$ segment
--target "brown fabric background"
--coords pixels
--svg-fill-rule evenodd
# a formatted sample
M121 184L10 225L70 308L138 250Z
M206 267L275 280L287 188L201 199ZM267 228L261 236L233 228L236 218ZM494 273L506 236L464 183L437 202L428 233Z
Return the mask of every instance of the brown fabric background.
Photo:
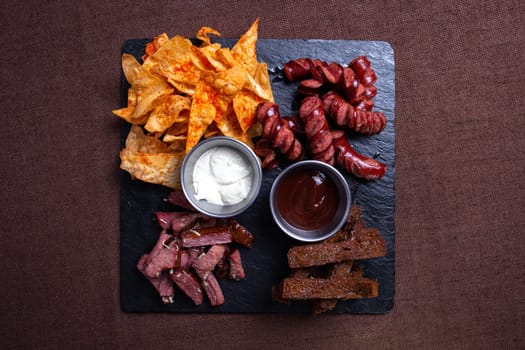
M120 348L296 348L337 349L356 347L379 348L513 348L525 347L525 263L525 183L523 179L525 158L525 6L523 1L374 1L171 1L145 2L109 1L3 1L0 5L0 35L3 51L1 62L0 213L1 318L0 339L3 348ZM164 32L192 37L202 25L214 27L225 37L238 37L256 17L260 17L260 38L378 39L392 43L396 61L396 296L394 310L383 316L328 315L316 318L285 315L220 315L126 314L119 310L119 123L110 111L120 105L120 48L125 39L148 37Z

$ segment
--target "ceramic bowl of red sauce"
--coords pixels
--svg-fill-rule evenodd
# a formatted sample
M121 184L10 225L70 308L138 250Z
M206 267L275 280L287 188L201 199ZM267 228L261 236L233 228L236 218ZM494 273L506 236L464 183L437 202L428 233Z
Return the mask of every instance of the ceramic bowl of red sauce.
M305 160L293 164L280 173L273 184L270 193L270 206L273 217L278 226L289 236L297 240L305 242L314 242L324 240L338 231L344 224L347 218L351 203L351 196L348 183L341 173L335 168L323 162L312 160Z

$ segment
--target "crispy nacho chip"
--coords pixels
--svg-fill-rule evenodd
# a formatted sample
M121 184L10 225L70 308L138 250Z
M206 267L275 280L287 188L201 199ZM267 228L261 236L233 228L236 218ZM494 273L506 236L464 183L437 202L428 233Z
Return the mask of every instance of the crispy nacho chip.
M216 51L216 53L217 60L219 60L227 69L231 68L236 65L240 65L240 63L236 61L232 54L231 50L228 48L222 48Z
M158 100L172 93L173 89L166 81L150 72L140 65L136 59L131 55L127 54L122 54L122 67L125 77L131 86L128 90L128 102L127 107L119 109L113 111L114 114L133 124L141 125L145 123L147 113L153 109Z
M125 148L121 150L120 155L121 162L120 168L130 173L132 177L147 182L158 184L177 189L180 189L180 168L184 156L184 152L174 152L170 150L167 144L151 136L145 135L141 127L135 125L131 127L126 140Z
M168 149L169 147L170 152L180 152L185 153L186 137L187 136L171 136L169 137L166 135L164 140L163 141L168 143L169 144ZM168 137L168 141L165 139Z
M184 120L177 121L175 122L165 131L164 136L182 136L186 137L188 131L189 115L189 111L187 114L187 118Z
M155 137L151 136L145 135L142 128L135 125L131 127L125 142L125 148L134 152L151 153L151 154L156 153L168 152L168 146L160 140Z
M207 128L203 137L206 138L212 137L215 136L224 136L218 128L216 123L214 122L212 122Z
M145 48L145 52L143 56L142 55L142 60L144 61L149 57L153 55L161 46L169 40L169 36L165 33L163 33L159 35L155 37L154 37L152 41L146 44Z
M266 64L257 62L256 51L258 18L232 48L223 47L218 43L212 43L210 35L220 36L219 32L209 27L202 27L196 35L201 42L200 46L193 45L192 41L181 36L170 38L163 32L146 45L142 66L132 55L122 54L122 68L129 83L127 106L113 111L115 115L132 124L125 147L121 152L121 168L127 171L135 178L173 188L180 188L179 172L183 157L203 138L221 135L233 137L253 147L252 138L261 135L261 125L256 120L256 109L258 104L265 100L274 101Z
M174 123L165 133L162 138L162 141L168 144L169 151L185 151L187 137L188 125L188 120Z
M132 118L133 113L135 109L136 101L136 94L132 89L128 89L127 107L122 108L112 111L113 114L121 118L127 122L134 125L142 125L146 123L149 117L149 114L145 114L145 115L139 118Z
M185 152L153 153L149 153L135 152L129 149L123 149L120 153L120 157L121 161L120 168L130 173L132 177L147 182L161 185L176 189L181 189L180 178L180 171Z
M184 113L190 111L191 100L185 96L173 94L168 96L158 105L153 109L145 125L145 129L150 132L164 133L170 126L177 121L185 121L189 117Z
M186 146L186 151L189 152L200 140L208 127L216 118L218 114L222 113L226 109L220 95L219 95L215 89L204 80L200 80L196 88L191 105Z
M217 53L221 49L220 45L215 43L200 48L193 46L192 49L192 62L202 71L216 71L218 72L226 70L229 67L223 63Z
M152 73L147 69L139 64L134 57L128 54L122 54L122 67L127 80L131 86L128 90L128 107L129 119L137 119L142 117L154 108L158 100L172 93L173 89L164 79Z
M267 100L272 102L274 101L270 78L269 76L268 67L266 63L262 62L258 64L254 78L264 93L259 94L260 97Z
M201 27L197 34L197 39L201 40L203 43L203 45L210 45L211 41L207 34L210 34L215 35L220 37L221 33L216 30L212 28L204 26L205 27Z
M273 96L272 92L268 73L266 64L261 64L256 71L255 77L247 76L247 82L244 87L252 91L264 100L273 101Z
M203 76L203 80L204 79L216 89L219 94L225 96L227 99L232 97L241 90L244 85L246 84L247 76L245 69L239 65L236 65L231 68L221 72L213 74L208 74Z
M256 54L256 45L258 38L258 27L259 19L256 19L252 24L250 28L244 33L233 47L231 51L233 56L237 62L244 66L251 76L254 76L258 64Z
M232 137L238 139L242 138L242 130L236 117L233 109L233 105L231 103L226 106L226 108L223 113L218 113L215 119L215 124L216 122L217 127L224 136Z
M179 91L190 95L200 78L201 69L194 64L194 54L192 51L193 44L187 39L180 36L175 36L163 45L150 57L144 63L144 68L153 72L163 77Z
M137 79L138 72L142 70L142 66L135 58L135 57L129 54L122 54L121 61L121 65L124 75L126 79L130 84Z
M238 93L237 93L233 99L233 107L240 125L244 133L247 133L250 128L256 124L256 112L258 104L266 100L274 102L266 63L262 63L258 65L254 79L253 78L254 84L248 85L251 89L243 89Z
M236 117L241 128L243 133L245 133L257 122L256 115L257 108L259 104L263 99L253 92L246 89L244 89L237 93L233 99L233 107Z

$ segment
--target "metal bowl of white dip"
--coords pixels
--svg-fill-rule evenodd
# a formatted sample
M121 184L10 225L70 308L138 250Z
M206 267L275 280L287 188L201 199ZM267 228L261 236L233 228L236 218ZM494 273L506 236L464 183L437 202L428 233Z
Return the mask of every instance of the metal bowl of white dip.
M250 147L242 142L230 137L216 136L200 142L186 155L181 168L181 179L182 189L189 202L199 211L210 216L222 218L235 216L246 210L254 202L258 195L262 184L262 169L259 159Z

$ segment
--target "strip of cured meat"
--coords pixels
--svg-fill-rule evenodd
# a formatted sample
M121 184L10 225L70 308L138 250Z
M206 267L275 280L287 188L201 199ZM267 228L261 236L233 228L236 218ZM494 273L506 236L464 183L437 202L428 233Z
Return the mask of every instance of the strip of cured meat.
M245 277L239 249L253 246L254 236L243 225L233 218L214 218L187 208L179 211L153 211L162 230L155 244L149 253L142 255L137 263L136 267L153 286L161 297L162 303L173 303L175 285L197 305L201 305L205 295L209 299L211 305L216 306L222 305L225 301L223 293L217 279L219 275L222 280L228 278L238 280ZM169 195L170 202L184 209L185 195L179 191L174 191ZM230 249L234 250L231 255Z
M171 222L171 227L173 234L177 235L184 231L189 229L193 227L201 220L209 220L210 218L209 216L202 213L188 213L179 217Z
M213 245L207 252L194 261L192 265L195 270L200 277L204 279L211 273L217 264L223 257L226 251L226 246L222 245Z
M159 236L157 242L145 261L145 266L144 271L145 275L151 278L159 276L163 270L167 270L176 267L180 264L180 247L177 240L171 235L163 231Z
M193 263L200 255L204 253L204 247L194 247L190 248L187 248L182 250L181 255L180 269L190 269Z
M156 217L157 221L159 225L163 229L171 229L172 225L172 221L176 220L189 214L191 214L190 212L180 211L174 211L168 212L158 211L154 213Z
M230 264L229 260L230 250L228 246L226 246L226 250L223 256L219 262L218 262L213 271L213 272L215 276L218 280L222 280L227 278L230 272Z
M226 247L222 245L213 245L205 255L201 255L198 259L193 262L193 267L201 279L203 288L205 291L212 306L218 306L224 304L224 296L221 288L216 278L212 272L216 265L222 258L225 252Z
M171 278L174 283L197 305L201 305L203 301L203 294L201 286L199 282L195 276L185 269L177 269L172 273Z
M163 271L159 276L154 277L150 277L145 273L145 269L147 265L148 254L145 254L140 257L136 267L148 280L154 287L157 291L163 303L166 304L173 303L174 291L173 285L170 280L169 275L167 271Z
M202 286L205 291L212 306L219 306L224 304L225 300L222 290L216 278L213 274L209 274L206 279L202 281Z
M167 201L184 209L195 212L197 211L190 202L189 202L184 194L184 192L179 190L176 190L171 192L168 196Z
M245 274L241 259L240 250L236 249L230 253L228 257L229 263L230 264L229 277L231 279L237 280L237 281L245 278Z
M232 236L232 240L237 243L249 248L252 246L254 239L253 235L242 225L234 218L230 218L228 221L228 226L230 230Z
M224 226L219 227L213 227L198 229L191 229L186 231L181 234L182 245L184 248L204 246L220 244L224 244L232 242L232 235L228 227Z

